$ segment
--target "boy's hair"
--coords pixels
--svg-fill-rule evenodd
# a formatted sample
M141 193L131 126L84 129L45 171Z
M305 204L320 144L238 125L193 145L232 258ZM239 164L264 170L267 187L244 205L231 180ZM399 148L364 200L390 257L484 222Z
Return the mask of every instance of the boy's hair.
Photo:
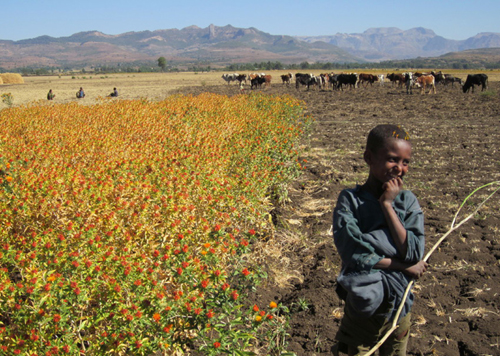
M409 134L402 128L399 125L387 124L377 126L370 131L367 139L366 150L373 152L377 152L380 148L384 147L385 143L390 139L402 139L406 141L410 141Z

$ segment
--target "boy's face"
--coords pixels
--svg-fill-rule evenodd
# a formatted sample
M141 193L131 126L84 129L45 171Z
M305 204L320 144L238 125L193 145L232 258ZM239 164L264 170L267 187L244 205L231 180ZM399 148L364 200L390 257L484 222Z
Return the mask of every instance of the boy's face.
M378 180L382 184L394 178L402 178L407 173L411 157L411 144L407 141L400 139L391 139L386 142L386 144L376 152L368 151L370 150L365 151L364 158L370 169L370 176Z

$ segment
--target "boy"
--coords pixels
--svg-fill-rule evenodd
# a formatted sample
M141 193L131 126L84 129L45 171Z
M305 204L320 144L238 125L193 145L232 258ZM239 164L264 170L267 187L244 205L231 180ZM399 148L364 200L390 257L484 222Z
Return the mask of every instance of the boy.
M403 190L403 178L408 170L411 154L411 146L407 132L395 125L379 125L369 132L364 158L369 167L369 175L364 185L341 191L334 212L334 241L342 260L342 269L337 280L340 294L345 300L344 316L336 338L338 350L353 355L362 355L369 351L385 334L390 328L409 281L413 278L418 278L426 271L427 263L422 260L424 249L424 224L422 211L415 196L409 190ZM381 355L406 355L406 348L409 335L410 311L414 296L410 294L406 301L398 322L398 327L379 349Z

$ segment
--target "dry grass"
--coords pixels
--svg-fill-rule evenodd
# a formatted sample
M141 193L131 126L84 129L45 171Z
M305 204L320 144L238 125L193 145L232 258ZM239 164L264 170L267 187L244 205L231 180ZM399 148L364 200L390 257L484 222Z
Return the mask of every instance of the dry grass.
M1 74L0 75L1 81L0 83L7 84L22 84L24 83L24 79L23 78L20 74L16 73L3 73Z

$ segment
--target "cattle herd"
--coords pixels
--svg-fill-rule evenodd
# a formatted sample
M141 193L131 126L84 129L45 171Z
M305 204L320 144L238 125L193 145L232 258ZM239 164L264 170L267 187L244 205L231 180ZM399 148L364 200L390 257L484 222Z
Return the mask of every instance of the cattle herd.
M377 82L382 86L387 80L394 85L406 88L407 94L411 94L414 88L419 88L422 95L428 87L428 93L436 93L436 84L441 83L445 85L458 83L462 88L463 92L474 92L474 86L481 86L483 90L487 89L488 81L488 76L485 74L469 74L464 82L459 78L449 74L444 74L440 71L438 72L432 71L428 73L416 72L392 73L385 75L381 74L377 75L364 73L342 73L338 74L332 73L324 73L317 75L309 73L288 73L280 76L282 85L291 85L294 79L296 90L305 85L308 91L311 87L317 87L321 89L332 88L332 90L344 90L344 88L354 89L360 87L366 87ZM233 73L229 74L223 74L222 77L229 85L232 81L239 83L241 89L242 87L250 82L250 89L256 89L271 85L272 76L264 73L242 74Z

